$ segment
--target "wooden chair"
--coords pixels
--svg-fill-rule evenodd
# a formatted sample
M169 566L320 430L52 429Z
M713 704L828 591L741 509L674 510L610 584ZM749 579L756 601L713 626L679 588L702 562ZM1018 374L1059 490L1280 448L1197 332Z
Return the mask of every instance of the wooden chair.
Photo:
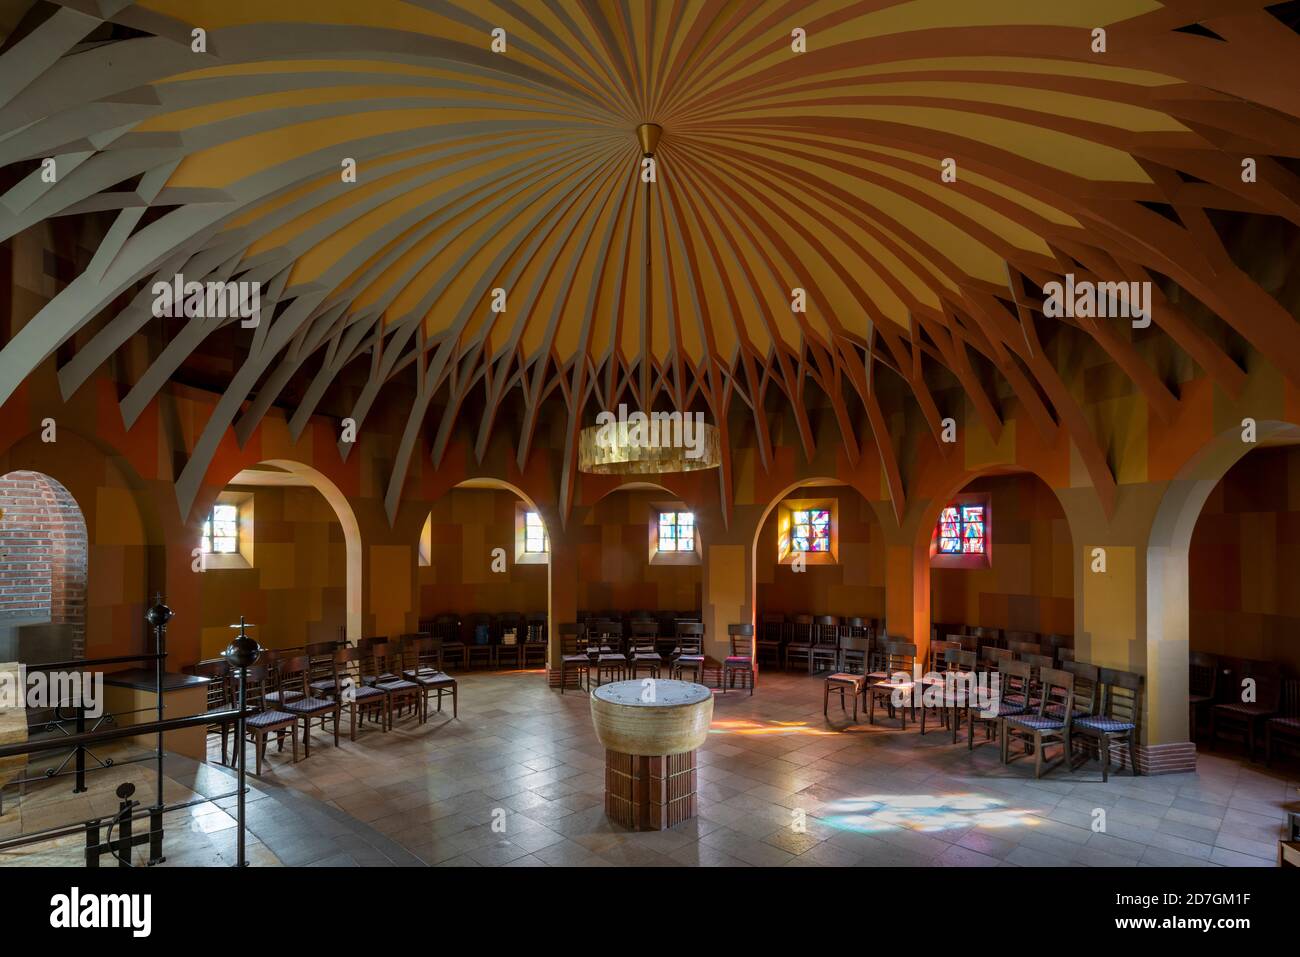
M841 639L841 652L846 662L861 662L861 671L854 671L845 669L827 676L824 683L823 706L824 715L828 717L829 697L832 692L839 694L841 710L846 710L845 693L851 694L853 701L853 719L856 724L858 717L858 699L863 696L868 679L866 672L871 639L867 637L857 637L850 635Z
M637 677L640 669L644 667L652 678L658 678L663 660L657 646L658 636L658 623L652 620L632 621L629 626L629 639L626 657L629 675L633 680Z
M310 757L310 733L313 722L318 722L323 733L328 730L325 723L331 722L334 746L338 746L341 706L339 701L328 697L314 695L310 688L312 674L309 658L305 655L282 661L277 673L277 681L282 692L290 687L303 693L282 705L282 710L296 716L302 723L304 750L304 758Z
M344 647L336 651L332 664L332 689L326 693L349 713L350 726L349 739L355 742L358 723L363 723L368 713L378 721L382 733L388 730L386 711L387 697L384 692L362 681L362 662L367 652L361 649Z
M428 637L419 637L402 645L401 654L402 676L420 687L423 699L422 706L426 721L429 711L429 698L434 697L438 713L442 711L442 698L447 695L451 695L453 706L453 718L458 718L458 681L441 670L441 656L438 640Z
M583 690L584 678L589 689L590 683L590 673L591 659L587 652L587 641L579 623L561 623L560 628L561 656L561 695L565 691L569 674L573 673L576 677L578 689Z
M1218 656L1194 652L1189 655L1189 692L1188 696L1189 714L1189 736L1195 742L1199 726L1198 718L1202 712L1209 709L1216 701L1218 689L1218 679L1222 666Z
M891 717L895 711L893 701L894 688L889 685L894 675L900 673L906 674L910 682L917 652L915 643L892 640L884 644L883 677L870 674L867 689L869 723L874 724L874 710L877 700L882 701ZM902 730L906 730L906 716L908 708L902 708L901 713ZM915 718L915 698L913 697L910 709Z
M604 684L604 677L607 673L611 680L622 680L626 677L629 661L623 649L622 627L620 622L604 620L588 625L588 650L596 648L595 662L597 686Z
M756 656L758 663L769 662L779 668L783 662L783 648L786 636L786 623L784 614L769 613L762 616L760 633L756 642Z
M289 657L289 649L264 649L257 663L267 669L265 700L269 707L280 708L283 703L282 696L289 701L302 694L295 689L280 689L277 673L282 658Z
M939 669L933 669L933 677L923 676L922 685L938 685L943 689L940 695L940 727L948 727L950 722L955 744L962 712L968 708L971 697L975 691L975 678L977 659L976 653L958 648L945 649ZM920 734L925 735L928 708L925 703L926 696L922 694Z
M1008 649L994 649L1006 653L997 659L997 669L996 708L984 709L971 702L965 713L968 721L968 750L972 750L976 723L984 724L986 728L986 740L997 734L1000 755L1005 749L1005 722L1008 718L1024 714L1030 702L1031 668L1027 663L1014 661Z
M1043 651L1042 647L1039 643L1023 642L1009 642L1008 647L1017 659L1023 660L1026 654L1038 656L1043 656Z
M684 671L691 670L695 682L703 684L705 676L705 664L706 658L703 648L703 627L697 632L684 634L677 639L677 655L672 659L670 675L675 679L684 681Z
M1244 732L1250 760L1255 761L1255 744L1258 730L1278 711L1281 689L1280 667L1276 663L1246 660L1234 672L1237 699L1215 704L1211 710L1210 741L1211 747L1217 747L1219 734L1225 726L1234 729L1239 728ZM1255 701L1239 700L1244 694L1242 679L1253 678L1255 685Z
M475 613L470 615L465 624L466 650L466 665L472 671L478 664L489 670L495 658L495 649L493 641L494 623L492 616L485 613Z
M296 729L298 719L296 715L279 710L268 701L268 686L272 680L272 673L266 665L258 664L247 668L246 705L256 711L245 720L246 741L253 742L255 750L255 775L261 776L267 736L277 734L277 750L282 751L285 732L291 738L293 763L298 762L298 753ZM245 742L240 742L238 759L241 764L245 761ZM240 680L236 672L235 681Z
M458 615L448 613L436 616L431 631L433 637L439 639L445 667L468 668L468 650L462 631L462 622ZM422 627L421 631L428 630Z
M521 645L521 667L525 669L536 666L545 667L548 660L548 617L546 613L532 613L527 616L524 635Z
M1042 668L1039 673L1041 699L1035 712L1006 717L1002 739L1002 764L1008 764L1013 759L1009 751L1012 740L1021 740L1025 748L1024 755L1033 752L1035 760L1035 779L1041 778L1044 771L1064 762L1069 770L1074 770L1068 756L1073 715L1074 676L1068 672L1052 668ZM1045 747L1053 742L1062 746L1062 757L1049 765L1044 762Z
M1075 659L1074 649L1067 647L1058 647L1055 654L1056 660L1059 665L1063 665L1064 663L1074 661Z
M784 648L785 664L785 670L789 671L791 660L803 660L806 664L808 673L812 674L812 647L814 639L813 628L813 619L811 615L802 614L796 616L790 630L790 636Z
M1102 668L1097 676L1103 701L1098 714L1077 719L1070 728L1071 735L1079 735L1097 739L1104 784L1108 778L1112 742L1121 741L1127 744L1128 760L1134 776L1139 774L1136 764L1136 757L1141 706L1142 677L1137 674Z
M815 617L813 625L813 642L810 652L810 671L828 670L832 671L837 668L839 656L840 620L835 616L824 615Z
M408 706L421 724L424 720L422 691L419 685L401 676L402 662L396 646L391 644L376 644L367 651L369 658L362 661L363 682L386 694L385 713L389 729L394 726L394 714L400 716Z
M1089 663L1071 661L1062 664L1060 669L1074 676L1074 684L1072 704L1072 719L1074 726L1083 718L1095 715L1099 712L1101 687L1099 681L1099 668ZM1062 712L1059 707L1053 706L1048 712L1054 716L1059 716ZM1067 756L1073 761L1073 750L1067 750Z
M1300 752L1300 679L1289 678L1284 680L1281 691L1279 713L1268 720L1265 726L1265 764L1271 766L1275 735L1278 744L1293 748Z
M518 670L522 665L523 643L523 616L515 611L496 615L493 620L492 640L496 668L503 668L509 666Z
M207 692L207 711L211 713L229 710L235 705L231 692L231 675L228 661L222 658L199 661L193 668L194 675L208 679ZM227 740L232 721L227 720L215 722L207 727L207 734L219 733L221 740L221 765L228 765L228 751Z
M742 689L748 684L750 695L753 694L755 682L754 659L754 627L750 623L728 624L730 654L723 660L721 685L724 695L728 687L733 687L737 675L741 675Z
M872 641L869 628L862 618L853 618L846 629L842 625L838 669L839 673L864 674L869 671L870 652ZM851 638L855 640L851 643L847 640Z

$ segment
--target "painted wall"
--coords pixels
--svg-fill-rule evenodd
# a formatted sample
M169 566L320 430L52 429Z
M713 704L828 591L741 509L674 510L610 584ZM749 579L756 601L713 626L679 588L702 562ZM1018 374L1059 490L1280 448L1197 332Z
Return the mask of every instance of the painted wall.
M512 493L501 490L468 488L451 490L431 505L431 564L418 567L419 617L430 617L440 613L539 613L547 610L547 564L518 564L515 560L515 511L521 500ZM505 571L494 573L492 551L497 548L505 549Z
M233 634L229 626L242 616L258 626L252 633L268 648L297 647L311 642L337 639L346 619L345 544L337 517L323 497L312 487L252 487L230 486L231 490L254 494L253 568L211 568L201 575L202 657L214 657L225 648Z
M1253 450L1231 468L1211 493L1195 526L1189 555L1190 639L1192 651L1279 661L1293 674L1300 674L1300 588L1296 587L1300 558L1300 449L1295 447Z
M933 622L1071 635L1074 630L1074 591L1071 537L1066 516L1054 492L1034 475L1018 474L980 478L961 490L965 493L989 495L992 564L986 569L931 568L931 615Z
M831 565L808 564L803 572L795 573L790 564L778 564L778 509L774 508L765 520L757 540L756 567L758 621L766 613L854 616L879 619L884 617L885 603L884 591L885 555L880 526L870 505L858 492L846 486L818 487L804 486L789 493L785 499L834 499L839 528L838 563Z
M703 572L702 563L679 565L651 564L649 558L649 533L652 507L657 503L672 501L674 496L664 491L635 490L614 492L595 503L575 532L578 537L578 609L598 613L608 610L624 612L636 610L697 612L701 607Z

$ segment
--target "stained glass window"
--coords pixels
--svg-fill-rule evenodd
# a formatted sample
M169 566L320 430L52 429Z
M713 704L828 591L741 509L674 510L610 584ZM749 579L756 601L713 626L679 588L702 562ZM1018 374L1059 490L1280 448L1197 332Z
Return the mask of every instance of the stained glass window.
M987 533L986 510L984 505L948 506L941 511L936 531L937 549L938 554L987 554Z
M238 507L234 505L216 504L203 524L202 535L202 547L205 554L234 554L238 552Z
M529 511L525 513L524 532L524 553L535 554L546 553L548 549L548 540L545 528L538 512Z
M802 509L791 511L790 550L795 552L816 553L830 553L830 509Z
M695 548L695 525L693 512L660 512L659 519L658 550L662 552L692 552Z

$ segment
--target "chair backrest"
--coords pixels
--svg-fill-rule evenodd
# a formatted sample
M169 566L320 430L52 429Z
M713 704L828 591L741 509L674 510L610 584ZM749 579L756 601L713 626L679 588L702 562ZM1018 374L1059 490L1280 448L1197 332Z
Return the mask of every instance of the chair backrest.
M884 649L886 670L891 674L900 671L911 673L917 652L916 645L909 642L890 640L885 643Z
M561 623L559 627L561 650L563 655L571 655L580 653L580 649L585 647L586 642L579 623L569 622L571 623Z
M272 679L272 670L267 666L261 663L247 667L246 705L256 711L267 710L266 694ZM238 674L236 670L236 681Z
M942 666L940 670L949 671L974 671L977 659L975 652L956 648L948 648L943 651L941 659Z
M531 613L527 616L525 631L523 639L525 643L546 643L548 631L548 615L544 612L539 613Z
M313 659L320 658L332 659L334 653L339 645L339 642L335 640L310 643L305 647L305 652L308 657Z
M1037 643L1025 642L1009 642L1008 646L1013 653L1023 661L1025 655L1041 655L1043 652L1042 646Z
M416 670L420 668L432 668L440 671L441 665L441 640L426 636L419 636L402 646L402 664L404 670Z
M633 639L645 638L654 639L658 637L659 631L659 626L658 622L652 619L632 619L629 625L630 634Z
M1074 649L1067 647L1057 647L1055 650L1057 662L1063 665L1065 662L1071 662L1075 660Z
M980 654L981 661L989 665L994 669L998 668L1003 661L1013 660L1013 654L1010 649L1002 648L991 645L986 645L981 649Z
M677 651L679 656L703 656L703 634L685 634L677 637Z
M784 638L786 627L785 615L777 613L764 613L761 620L762 633L762 641L779 641Z
M789 628L789 640L795 642L811 642L813 629L813 619L811 615L801 614L795 617Z
M856 664L860 664L865 672L871 648L872 639L864 635L859 636L850 634L841 638L840 649L844 659L843 663L846 671Z
M731 657L750 657L753 653L754 627L750 623L728 624L728 633Z
M1103 687L1104 702L1102 713L1110 718L1140 726L1141 712L1141 702L1143 678L1138 674L1100 667L1098 680Z
M682 621L679 620L674 622L674 629L675 637L679 639L686 637L698 637L702 639L705 633L705 626L702 622Z
M380 643L372 646L367 650L374 669L375 676L390 672L401 672L401 663L397 645L389 643Z
M1218 657L1210 654L1193 652L1189 656L1189 694L1204 695L1212 699L1217 695L1218 677L1221 667Z
M1009 656L999 661L998 667L999 677L999 697L1003 700L1010 698L1016 698L1021 704L1028 702L1031 688L1032 670L1027 663L1016 661Z
M1040 637L1038 632L1018 630L1008 630L1004 632L1004 637L1009 646L1018 643L1039 643Z
M814 618L813 631L814 640L816 644L833 646L837 643L839 636L839 617L826 615Z
M1045 715L1051 710L1058 709L1064 713L1065 719L1068 725L1073 709L1075 677L1069 672L1049 667L1039 669L1038 677L1040 692L1039 716Z
M930 653L930 667L933 670L940 666L944 660L944 653L949 650L961 650L961 646L959 642L948 640L932 640L930 644L929 655Z
M310 664L310 659L304 655L282 659L278 664L276 671L276 683L280 692L291 691L299 691L309 695L308 683Z
M851 616L841 619L840 625L841 635L848 636L860 637L865 636L867 629L865 620L859 616Z
M1294 678L1288 678L1283 681L1279 707L1279 713L1280 717L1300 718L1300 679Z
M1038 654L1027 654L1019 656L1020 660L1030 665L1036 672L1040 672L1044 669L1050 669L1054 668L1055 664L1054 660L1051 656Z
M1060 670L1068 672L1075 677L1074 696L1074 711L1096 714L1099 709L1099 697L1100 691L1098 667L1089 663L1072 661L1061 662Z
M199 661L193 667L192 671L195 676L208 678L207 695L207 709L211 710L228 705L231 700L230 669L228 661L222 658Z

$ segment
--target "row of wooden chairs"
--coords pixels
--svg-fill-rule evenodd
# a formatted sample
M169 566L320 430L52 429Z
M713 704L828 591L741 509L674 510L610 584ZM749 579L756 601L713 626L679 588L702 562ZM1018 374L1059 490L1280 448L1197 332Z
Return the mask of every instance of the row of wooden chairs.
M707 658L704 652L705 625L701 622L677 621L671 647L662 647L656 622L648 619L634 620L627 629L617 620L588 619L585 623L565 623L560 626L561 654L561 695L568 686L571 674L579 690L591 687L591 673L595 670L597 687L605 680L622 680L637 677L643 668L651 677L658 678L665 669L673 679L684 680L688 671L695 682L705 683ZM714 668L722 691L736 687L737 680L753 694L755 674L752 649L754 629L749 623L728 625L730 654Z
M298 731L301 726L305 757L310 757L312 726L332 735L337 747L343 711L349 712L349 738L355 742L358 724L369 718L384 731L392 730L395 720L407 714L424 724L432 702L441 713L445 695L452 698L453 717L458 717L458 686L456 680L442 671L440 642L429 636L412 633L394 642L376 638L361 639L355 648L339 642L323 642L290 651L265 649L257 663L247 669L246 704L255 712L245 721L246 741L237 743L241 754L246 743L254 744L256 774L261 774L268 739L274 734L281 752L286 735L290 738L294 763L298 761ZM223 657L199 662L192 672L208 679L208 711L225 711L238 703L238 675ZM227 740L232 730L229 719L208 728L220 734L222 764L228 763Z
M477 613L464 617L454 613L445 613L419 619L419 632L440 640L445 665L467 670L480 666L488 668L515 668L544 667L547 659L548 617L544 611L526 614L507 612L496 614Z
M1055 742L1062 746L1063 757L1072 772L1075 739L1095 739L1105 782L1108 778L1112 743L1127 744L1127 759L1134 774L1142 681L1141 676L1068 659L1058 667L1048 656L1028 655L1017 661L1009 650L988 646L979 657L974 651L949 642L947 647L933 648L928 675L964 675L997 674L999 690L997 711L987 714L978 703L956 695L945 688L939 698L953 707L940 709L943 719L953 721L954 740L964 713L968 728L968 748L973 749L976 724L984 724L990 739L996 730L1002 763L1010 762L1009 743L1020 739L1035 756L1035 778L1044 773L1044 745ZM838 694L842 711L849 696L853 698L853 719L857 721L859 697L866 700L869 724L874 722L876 704L881 704L895 714L895 690L908 691L913 704L901 710L901 726L905 730L908 710L916 717L913 669L918 654L914 643L888 638L874 651L871 639L846 639L846 671L830 675L824 682L824 714L828 715L830 695ZM926 708L921 708L921 734L925 734Z
M808 673L825 669L834 670L839 667L841 642L848 638L874 637L880 625L875 619L866 617L799 614L790 617L777 613L764 613L761 617L755 652L760 664L767 661L788 671L792 663L802 663Z
M1255 761L1257 740L1262 729L1266 764L1271 764L1275 745L1300 750L1300 679L1284 676L1277 662L1221 657L1203 653L1192 653L1189 657L1189 735L1196 741L1201 714L1208 712L1210 748L1217 747L1221 734L1240 735L1246 744L1250 760Z

